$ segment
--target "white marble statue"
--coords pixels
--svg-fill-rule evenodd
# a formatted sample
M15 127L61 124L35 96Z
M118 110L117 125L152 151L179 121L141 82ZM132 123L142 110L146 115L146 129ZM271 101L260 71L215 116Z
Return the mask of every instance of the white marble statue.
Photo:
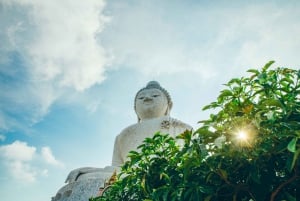
M180 121L170 117L170 111L172 107L172 101L170 95L165 89L161 87L159 83L155 81L150 81L147 86L138 91L135 98L134 108L138 118L138 122L126 128L116 137L114 147L112 162L112 166L108 166L104 168L85 167L72 170L67 177L66 181L67 185L63 186L58 192L55 197L52 198L52 201L86 201L91 196L95 197L100 187L104 185L104 181L112 175L114 170L119 169L122 164L126 161L129 151L136 150L146 137L151 137L158 131L165 134L169 134L174 137L179 134L184 132L186 130L191 130L192 127Z

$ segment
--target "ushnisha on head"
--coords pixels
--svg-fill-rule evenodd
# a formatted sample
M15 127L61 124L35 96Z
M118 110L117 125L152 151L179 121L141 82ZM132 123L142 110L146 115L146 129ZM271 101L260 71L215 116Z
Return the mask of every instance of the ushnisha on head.
M146 86L138 91L135 97L135 101L134 108L136 113L138 117L139 122L146 119L157 118L157 117L168 116L172 107L172 101L170 96L168 92L163 88L160 85L157 81L150 81Z

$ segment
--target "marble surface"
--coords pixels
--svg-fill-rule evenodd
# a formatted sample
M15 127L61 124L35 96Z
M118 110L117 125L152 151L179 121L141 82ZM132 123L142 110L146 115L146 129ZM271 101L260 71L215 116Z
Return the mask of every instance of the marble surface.
M57 194L50 200L54 201L88 201L90 197L95 197L97 196L99 192L99 188L104 186L105 181L109 179L112 175L114 170L114 168L110 166L103 168L96 168L99 170L96 172L90 172L79 175L77 179L70 182L58 190Z

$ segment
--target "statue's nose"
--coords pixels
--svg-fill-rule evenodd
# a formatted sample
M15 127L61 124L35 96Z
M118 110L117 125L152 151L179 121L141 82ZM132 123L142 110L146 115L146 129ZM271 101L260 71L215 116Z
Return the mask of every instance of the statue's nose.
M152 99L153 98L146 96L148 97L145 97L144 101L151 101Z

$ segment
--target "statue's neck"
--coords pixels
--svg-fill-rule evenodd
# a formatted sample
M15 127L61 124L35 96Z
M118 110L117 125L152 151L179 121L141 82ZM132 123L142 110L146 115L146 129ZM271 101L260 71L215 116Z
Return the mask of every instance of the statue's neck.
M169 118L169 115L165 115L163 116L148 118L146 118L140 119L139 123L147 121L155 120Z

